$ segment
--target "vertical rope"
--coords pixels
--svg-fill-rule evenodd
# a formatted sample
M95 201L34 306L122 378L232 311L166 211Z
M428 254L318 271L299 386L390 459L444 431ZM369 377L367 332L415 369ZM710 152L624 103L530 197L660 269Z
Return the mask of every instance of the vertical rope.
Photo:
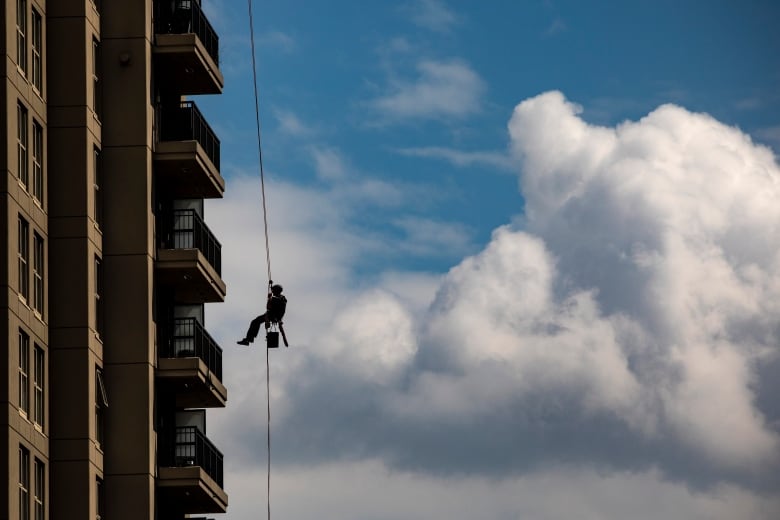
M261 132L256 60L253 15L252 0L248 0L248 7L253 80L253 92L254 96L257 139L262 201L264 231L266 255L267 277L270 285L272 279L271 268L267 210L264 180L264 173L262 156ZM266 380L267 400L267 519L271 520L271 496L270 492L271 480L271 424L270 401L270 375L269 352L266 347L266 370L267 376Z
M255 47L252 0L248 0L248 4L252 66L253 76L255 112L260 176L264 227L267 273L268 281L272 280L271 271L270 252L268 226L266 198L264 184L264 173L262 157L260 116L259 107L259 101Z
M266 361L267 383L267 419L268 417L267 426L267 498L268 496L267 505L267 516L268 520L271 518L270 497L271 467L271 432L270 428L271 423L270 414L270 378L269 355L269 349L266 347Z

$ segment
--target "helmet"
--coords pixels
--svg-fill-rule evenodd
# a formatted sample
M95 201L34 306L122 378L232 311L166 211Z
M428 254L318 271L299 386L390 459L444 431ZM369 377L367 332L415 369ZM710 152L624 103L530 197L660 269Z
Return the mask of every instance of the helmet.
M283 288L282 286L278 284L274 284L271 288L272 293L276 295L281 294L283 290Z

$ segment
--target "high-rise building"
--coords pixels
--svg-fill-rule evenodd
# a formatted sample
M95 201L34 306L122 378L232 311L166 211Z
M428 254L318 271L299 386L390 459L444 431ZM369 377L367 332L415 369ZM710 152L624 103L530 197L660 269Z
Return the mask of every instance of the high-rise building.
M218 38L197 0L5 0L3 6L2 124L3 138L0 153L8 175L0 190L0 223L6 254L0 256L0 277L4 290L0 339L7 382L0 394L8 409L0 430L5 450L0 449L0 464L9 476L7 488L0 487L0 519L41 520L173 520L225 512L228 500L223 488L223 456L207 437L205 408L226 406L227 392L222 380L221 350L204 328L204 303L223 301L227 290L221 276L221 246L205 223L203 199L222 197L225 185L220 173L220 142L190 96L221 93L224 81L219 69Z

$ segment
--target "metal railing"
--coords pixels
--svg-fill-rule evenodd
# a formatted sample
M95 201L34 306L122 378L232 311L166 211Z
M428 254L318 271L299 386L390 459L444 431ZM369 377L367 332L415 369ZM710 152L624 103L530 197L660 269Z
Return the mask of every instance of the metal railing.
M222 489L223 485L223 455L197 427L190 426L176 427L174 435L168 437L169 446L165 451L165 456L162 464L178 467L200 466Z
M221 381L222 377L222 350L196 318L189 317L187 318L175 318L168 336L163 344L162 356L168 358L198 357L203 361L211 372Z
M167 105L159 108L159 129L160 141L185 141L194 140L198 142L205 151L207 155L216 168L220 170L220 142L195 103L191 101L183 101L176 105Z
M219 38L203 12L199 0L170 0L162 2L155 2L158 6L156 20L156 33L161 34L196 34L213 60L219 65Z
M199 249L217 273L221 276L221 245L196 211L192 209L176 209L165 220L165 228L163 232L163 247L167 249Z

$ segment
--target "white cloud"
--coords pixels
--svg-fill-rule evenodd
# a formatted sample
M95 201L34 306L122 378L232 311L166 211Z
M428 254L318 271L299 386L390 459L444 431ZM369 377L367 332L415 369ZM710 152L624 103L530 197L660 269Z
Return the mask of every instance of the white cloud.
M420 157L442 159L458 167L467 167L475 165L485 165L503 170L508 170L516 167L516 163L504 152L482 151L466 151L443 147L418 147L416 148L402 148L397 151L403 155L415 157Z
M460 17L447 7L445 3L439 0L417 0L411 8L412 20L416 25L432 31L445 33L450 31L461 22Z
M274 110L274 115L278 122L280 131L286 134L298 137L307 137L314 134L314 130L300 119L296 114L290 111L277 109L278 110Z
M389 120L463 117L481 111L481 98L485 90L485 83L469 65L458 61L443 62L424 59L417 64L418 77L413 81L394 80L388 94L373 100L370 104L380 115Z
M344 180L348 175L349 169L343 156L338 150L332 148L314 147L311 150L312 157L315 163L315 170L319 178L323 180L335 181Z
M466 227L459 223L442 222L426 218L407 216L395 220L394 224L405 232L406 238L401 246L404 250L418 255L431 256L443 255L448 256L462 256L471 248L470 233Z
M525 518L598 520L609 519L656 520L662 518L701 520L773 520L780 507L780 501L724 484L710 491L694 491L664 480L656 471L628 472L609 475L584 468L569 472L556 468L542 470L526 476L498 481L485 478L464 477L443 479L412 473L389 471L378 462L371 460L366 462L332 464L306 468L279 468L273 473L271 495L272 516L300 520L323 516L348 520L371 518L411 518L423 520L451 519L456 520ZM228 471L225 476L228 487L240 500L231 495L230 518L249 520L257 517L257 511L265 508L265 474L259 470L253 473Z
M289 321L295 347L274 354L272 398L275 457L281 500L292 518L310 516L309 506L346 518L367 516L366 511L386 510L391 517L482 517L607 518L774 518L780 501L778 415L770 389L780 366L780 170L770 150L708 116L665 104L641 119L611 128L588 125L579 116L580 108L553 91L518 104L509 125L513 153L522 166L519 179L526 210L522 228L501 226L481 252L465 259L444 275L391 272L374 283L356 279L350 267L378 242L347 231L348 210L330 195L278 184L273 214L283 228L275 249L283 260L280 278L292 295ZM265 423L260 408L262 350L225 353L231 404L212 432L232 451L231 475L261 464ZM263 296L261 254L244 212L257 210L242 180L221 214L219 237L239 251L225 261L227 269L245 283L229 284L230 311L220 308L218 336L232 323L242 330L246 320L234 317ZM364 501L346 499L344 494L365 482ZM328 490L299 501L299 488ZM246 501L244 479L235 484ZM230 514L250 516L239 507Z

